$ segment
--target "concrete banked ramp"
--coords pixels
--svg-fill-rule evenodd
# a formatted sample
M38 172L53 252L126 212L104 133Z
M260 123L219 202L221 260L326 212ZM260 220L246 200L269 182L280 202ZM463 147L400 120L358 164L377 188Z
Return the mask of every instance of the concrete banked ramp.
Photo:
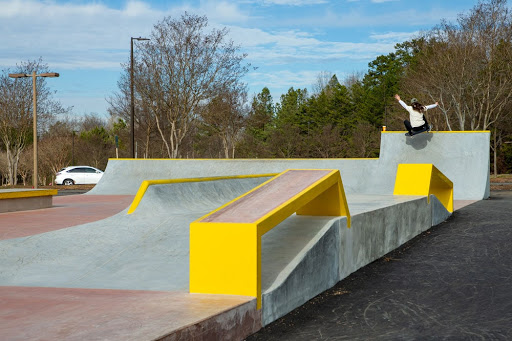
M90 194L136 194L143 180L189 178L274 173L290 169L340 169L353 226L347 229L347 217L320 217L292 215L262 237L261 263L262 325L268 324L320 293L363 266L379 258L451 215L433 195L428 203L423 196L392 196L398 163L432 163L454 183L454 199L480 200L489 196L489 132L423 134L408 140L402 133L382 133L380 159L366 159L170 160L159 159L145 160L111 159L101 181ZM268 177L169 184L150 186L133 215L127 215L127 210L105 220L29 237L0 241L0 286L33 286L188 291L189 271L189 224L195 220L265 181Z
M405 137L403 132L382 132L381 137L380 157L376 159L207 159L110 159L102 179L89 194L135 194L143 180L154 179L169 179L203 177L271 173L279 173L287 169L339 169L347 193L370 194L392 194L398 163L432 163L454 183L454 200L480 200L488 197L490 189L489 171L490 132L437 132L421 134L410 138Z

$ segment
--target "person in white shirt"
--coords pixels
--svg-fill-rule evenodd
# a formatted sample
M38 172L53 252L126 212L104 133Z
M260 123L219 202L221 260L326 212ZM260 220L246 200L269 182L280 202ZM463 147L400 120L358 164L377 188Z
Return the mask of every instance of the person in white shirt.
M398 101L402 107L408 111L410 115L409 120L404 120L404 124L410 135L414 135L416 133L425 131L429 131L431 128L428 123L425 116L426 111L430 109L434 108L439 104L436 101L435 104L424 106L419 103L415 97L411 101L411 107L404 102L403 102L398 94L394 96Z

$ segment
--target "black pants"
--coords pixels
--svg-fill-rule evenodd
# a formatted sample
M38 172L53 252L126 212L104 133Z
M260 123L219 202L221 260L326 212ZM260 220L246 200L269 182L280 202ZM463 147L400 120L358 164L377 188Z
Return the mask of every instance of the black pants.
M414 132L422 131L427 130L429 129L429 125L424 115L422 119L426 122L421 126L412 128L410 121L406 120L404 120L404 124L408 132L411 134Z

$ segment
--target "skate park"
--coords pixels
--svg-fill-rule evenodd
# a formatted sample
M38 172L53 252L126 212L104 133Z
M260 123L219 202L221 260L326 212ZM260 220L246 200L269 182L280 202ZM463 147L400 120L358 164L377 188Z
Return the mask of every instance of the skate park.
M101 181L89 193L71 198L54 198L54 207L40 210L5 213L0 219L11 222L1 229L20 229L21 221L31 215L27 235L5 234L0 243L1 271L0 275L2 314L17 322L1 327L11 339L180 339L242 339L286 314L366 265L383 256L424 231L444 221L460 206L489 197L489 132L436 132L406 138L403 132L382 132L379 159L278 159L175 160L111 159ZM240 228L245 214L262 223ZM232 231L252 228L250 238ZM70 223L56 226L55 214ZM228 218L217 221L212 217L222 215L224 209Z

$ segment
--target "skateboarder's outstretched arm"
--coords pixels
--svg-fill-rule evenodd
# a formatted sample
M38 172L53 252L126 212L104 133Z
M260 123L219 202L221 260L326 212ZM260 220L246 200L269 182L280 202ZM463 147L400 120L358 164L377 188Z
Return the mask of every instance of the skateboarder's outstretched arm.
M433 104L425 106L426 111L427 110L432 109L438 106L438 102L435 102L435 104Z

